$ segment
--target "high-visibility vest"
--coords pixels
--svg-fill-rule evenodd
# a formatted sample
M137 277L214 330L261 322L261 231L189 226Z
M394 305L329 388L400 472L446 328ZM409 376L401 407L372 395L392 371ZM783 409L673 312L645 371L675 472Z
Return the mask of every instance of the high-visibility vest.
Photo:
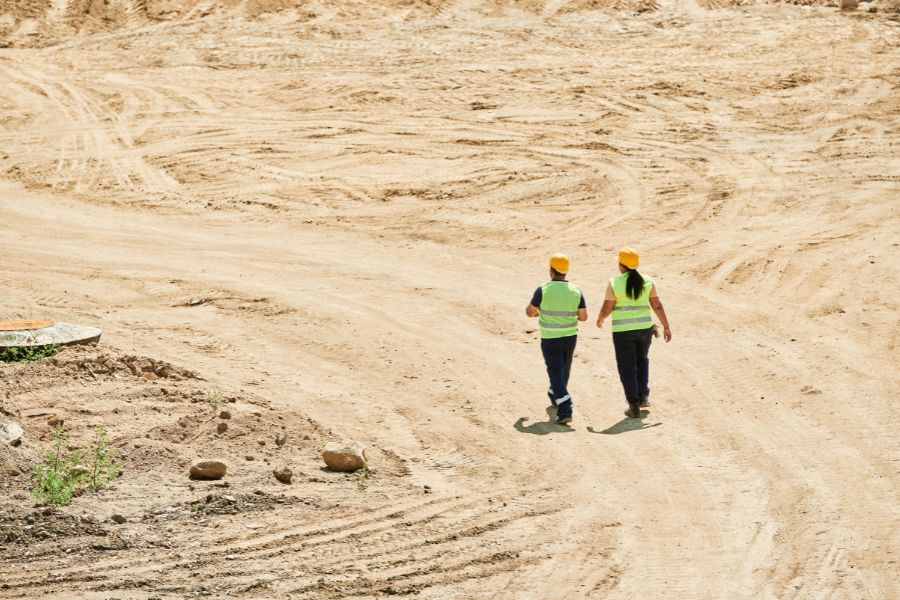
M644 280L643 290L637 299L633 299L626 294L628 271L609 280L616 297L616 302L611 321L613 333L651 328L653 324L651 315L650 298L652 287L652 282L647 276L643 276Z
M577 335L578 312L581 296L581 289L576 285L566 281L552 280L541 285L542 295L539 322L542 339L567 337Z

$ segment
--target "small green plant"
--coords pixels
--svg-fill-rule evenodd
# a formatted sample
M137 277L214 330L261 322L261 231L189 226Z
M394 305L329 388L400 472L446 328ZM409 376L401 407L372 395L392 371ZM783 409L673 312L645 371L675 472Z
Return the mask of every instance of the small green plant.
M211 404L214 409L218 409L224 400L224 396L222 392L218 390L211 390L207 392L206 401Z
M40 346L20 346L4 347L0 348L0 362L8 362L12 363L19 362L36 361L50 356L55 353L60 344L51 344Z
M195 512L199 512L202 510L203 506L200 501L197 501L192 504L192 507Z
M357 492L365 492L368 486L369 469L367 463L363 463L363 467L356 471L357 479Z
M64 506L70 504L77 482L78 477L73 475L75 466L79 464L83 454L78 451L69 451L68 436L62 425L57 425L53 434L51 448L46 452L43 464L35 465L32 469L33 486L31 490L32 499L36 502Z
M121 463L115 460L116 450L110 447L106 431L104 427L97 427L95 431L94 443L87 450L89 486L95 491L104 488L121 475Z
M31 497L37 503L65 506L70 504L76 490L82 486L95 490L101 489L121 475L121 463L115 460L115 451L110 447L105 429L101 427L96 429L94 442L85 448L71 448L68 443L69 435L61 424L54 429L51 446L45 454L43 464L35 465L32 469L33 486L31 490Z

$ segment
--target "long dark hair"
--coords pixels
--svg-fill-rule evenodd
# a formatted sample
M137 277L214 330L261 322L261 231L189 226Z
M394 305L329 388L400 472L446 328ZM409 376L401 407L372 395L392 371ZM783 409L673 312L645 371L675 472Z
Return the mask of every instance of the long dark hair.
M627 271L628 275L626 283L626 295L633 300L637 300L639 298L643 291L645 281L641 274L635 269L628 269Z

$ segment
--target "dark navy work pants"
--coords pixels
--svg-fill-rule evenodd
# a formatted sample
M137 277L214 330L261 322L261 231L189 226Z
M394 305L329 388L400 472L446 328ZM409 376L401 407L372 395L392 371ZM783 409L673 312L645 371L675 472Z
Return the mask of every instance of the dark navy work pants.
M573 335L568 337L541 339L541 348L550 381L550 388L549 393L553 402L557 407L557 417L563 417L572 416L572 402L567 387L577 340L577 336Z
M619 376L622 384L627 402L632 403L637 403L649 396L648 380L649 376L649 363L648 354L653 335L652 328L622 332L613 332L613 339Z

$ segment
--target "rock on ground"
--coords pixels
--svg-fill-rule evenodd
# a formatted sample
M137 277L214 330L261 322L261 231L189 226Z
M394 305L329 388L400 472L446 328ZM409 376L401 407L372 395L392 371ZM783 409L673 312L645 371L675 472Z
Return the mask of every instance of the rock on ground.
M0 443L5 443L14 446L18 446L21 442L21 438L24 432L20 425L14 422L10 421L0 425Z
M323 454L323 458L327 466L333 470L349 472L355 471L366 465L365 446L355 444L329 443Z
M290 484L292 479L292 472L287 466L283 466L273 470L273 474L277 480L281 482L286 484Z
M69 472L70 476L76 477L89 474L91 472L90 469L81 464L70 467Z
M197 479L207 479L211 480L220 479L226 475L227 467L222 461L201 461L194 464L190 467L190 477Z

